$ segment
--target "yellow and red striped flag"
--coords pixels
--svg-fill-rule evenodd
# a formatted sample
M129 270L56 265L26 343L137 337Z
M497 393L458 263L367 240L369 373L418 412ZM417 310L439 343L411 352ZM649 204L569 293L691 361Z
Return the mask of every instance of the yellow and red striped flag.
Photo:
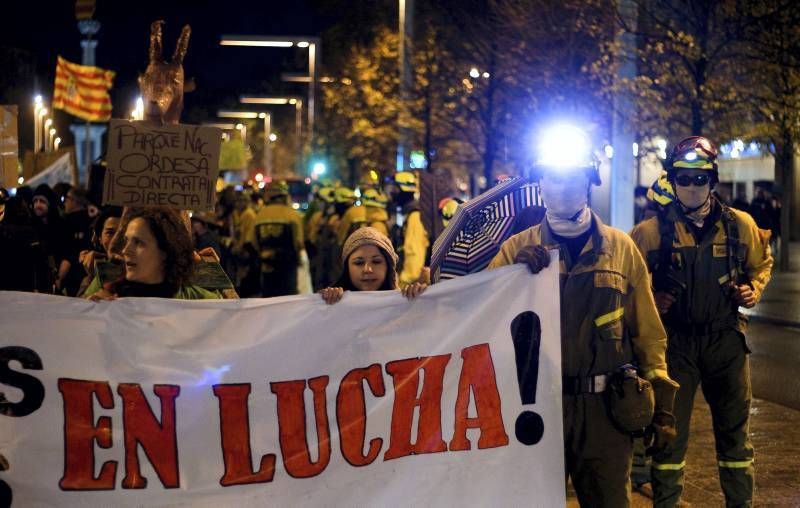
M61 109L71 114L87 121L103 122L110 120L112 112L111 100L108 92L112 85L115 73L98 67L79 65L68 61L58 56L56 72L55 86L52 105L54 109Z

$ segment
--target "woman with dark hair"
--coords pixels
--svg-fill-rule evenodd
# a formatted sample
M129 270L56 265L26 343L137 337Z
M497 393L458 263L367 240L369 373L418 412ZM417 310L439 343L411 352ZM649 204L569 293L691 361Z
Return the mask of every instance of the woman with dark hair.
M324 301L329 304L334 304L341 300L345 291L377 291L394 290L398 289L396 266L398 258L388 237L373 227L364 227L356 230L348 237L344 244L341 257L343 265L341 276L334 286L322 289L320 293ZM428 284L416 283L408 286L401 291L406 298L412 299L423 293Z
M124 277L106 284L99 291L93 292L87 291L86 297L95 300L129 296L173 298L180 299L218 299L220 295L191 284L195 266L192 240L181 212L164 208L127 209L119 231L124 233L120 252L124 263Z

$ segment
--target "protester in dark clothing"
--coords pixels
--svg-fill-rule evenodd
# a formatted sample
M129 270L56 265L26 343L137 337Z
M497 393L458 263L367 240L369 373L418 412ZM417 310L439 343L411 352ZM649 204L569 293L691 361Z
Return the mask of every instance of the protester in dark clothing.
M33 224L33 220L26 204L21 198L11 197L4 201L4 212L0 221L0 289L5 290L52 293L53 279L53 274L48 263L48 259L43 249Z
M25 185L17 188L16 192L15 197L19 198L29 209L32 205L33 191L29 186Z
M746 194L742 192L738 192L735 199L733 201L730 206L739 210L744 211L749 213L750 206L747 201Z
M218 227L208 215L197 212L192 215L191 220L195 250L201 251L207 248L212 248L219 259L221 257L222 249L220 245L219 236L217 231Z
M765 192L763 189L759 189L750 206L748 211L755 221L759 228L771 230L772 228L771 220L773 212L772 205Z
M60 292L63 286L64 280L69 269L68 252L70 241L66 227L58 209L58 198L51 188L45 184L41 184L34 190L32 198L33 224L45 255L49 258L49 262L56 272L54 284L56 292Z
M67 260L70 266L63 282L63 290L67 296L76 296L78 290L82 280L86 274L79 260L81 252L90 250L92 246L92 219L87 211L88 199L84 190L73 186L67 191L64 201L65 213L64 217L69 237L69 243L67 247Z
M92 245L91 249L81 251L79 260L86 274L80 285L77 296L82 296L88 286L90 285L96 274L96 262L106 260L111 258L110 248L111 242L118 230L122 214L122 208L117 206L109 206L101 212L94 222L92 228Z

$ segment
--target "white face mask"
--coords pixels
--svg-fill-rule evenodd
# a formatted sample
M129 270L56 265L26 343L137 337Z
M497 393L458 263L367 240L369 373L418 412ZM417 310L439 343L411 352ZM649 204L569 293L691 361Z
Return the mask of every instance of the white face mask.
M554 216L563 219L570 219L587 207L588 201L588 192L589 180L584 172L567 174L566 177L545 175L540 182L541 195L548 212Z

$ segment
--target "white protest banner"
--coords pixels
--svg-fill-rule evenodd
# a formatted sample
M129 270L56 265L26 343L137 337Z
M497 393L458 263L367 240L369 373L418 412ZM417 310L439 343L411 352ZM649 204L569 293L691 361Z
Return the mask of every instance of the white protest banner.
M74 154L70 148L61 156L45 169L31 178L24 181L25 185L34 188L41 184L47 184L52 188L56 183L64 182L74 184L75 168L73 161Z
M0 392L0 453L7 458L11 469L0 473L0 489L12 490L15 506L518 506L565 506L561 398L557 262L534 277L520 264L435 285L411 303L396 292L346 293L342 301L329 307L316 295L233 301L187 301L135 298L100 303L54 296L0 292Z
M165 206L178 209L212 210L215 203L215 190L220 152L221 132L218 128L190 125L172 125L156 126L141 122L111 119L108 137L107 172L104 188L103 203L124 206Z

